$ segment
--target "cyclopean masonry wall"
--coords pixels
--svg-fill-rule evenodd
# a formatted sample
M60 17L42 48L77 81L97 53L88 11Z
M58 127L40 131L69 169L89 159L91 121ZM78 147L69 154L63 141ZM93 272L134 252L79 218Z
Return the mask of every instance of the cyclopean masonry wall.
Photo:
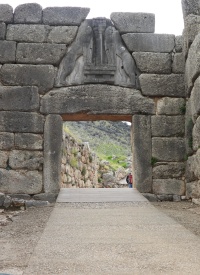
M140 192L153 194L170 199L179 199L186 193L184 166L185 157L184 126L185 95L184 78L184 56L182 52L182 37L166 34L154 34L155 19L153 14L139 13L111 13L111 20L103 18L85 20L89 12L88 8L47 8L43 10L39 4L25 4L17 7L14 12L9 5L0 5L0 79L0 192L11 193L37 194L42 193L58 193L60 188L61 162L62 120L98 120L103 119L132 121L133 173L136 187ZM189 54L187 62L192 69L188 82L191 87L198 64L192 65ZM191 196L196 196L195 191Z

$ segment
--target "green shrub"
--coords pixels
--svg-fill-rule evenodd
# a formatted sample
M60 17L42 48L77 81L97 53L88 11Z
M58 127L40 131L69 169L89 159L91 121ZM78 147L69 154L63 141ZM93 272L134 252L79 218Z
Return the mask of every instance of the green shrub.
M186 112L186 104L184 104L180 107L180 111L182 115L183 113L183 116Z
M90 163L94 160L93 159L92 155L89 155L89 161Z
M71 167L74 167L72 168L76 167L77 168L78 167L78 163L75 157L73 156L72 156L69 162Z
M84 165L81 172L82 177L83 176L87 175L86 174L86 167Z
M158 162L157 158L153 157L151 159L151 165L153 166Z

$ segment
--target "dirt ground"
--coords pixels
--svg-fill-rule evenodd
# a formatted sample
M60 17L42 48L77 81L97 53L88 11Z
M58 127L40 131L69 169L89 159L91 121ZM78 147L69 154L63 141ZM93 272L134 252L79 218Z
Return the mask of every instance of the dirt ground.
M27 265L30 257L43 231L53 209L53 205L49 207L31 208L25 211L11 211L7 210L2 214L0 210L0 216L7 217L7 223L1 223L6 225L0 225L0 273L8 273L16 275L22 275L23 271ZM152 203L155 207L181 224L196 235L200 237L200 207L190 202L156 202Z

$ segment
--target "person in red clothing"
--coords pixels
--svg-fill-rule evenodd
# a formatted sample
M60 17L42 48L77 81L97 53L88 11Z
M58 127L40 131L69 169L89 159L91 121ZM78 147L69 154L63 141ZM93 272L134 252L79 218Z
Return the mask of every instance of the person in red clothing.
M133 174L129 173L126 178L126 182L128 183L128 187L131 188L132 188L132 181L133 183L132 175Z

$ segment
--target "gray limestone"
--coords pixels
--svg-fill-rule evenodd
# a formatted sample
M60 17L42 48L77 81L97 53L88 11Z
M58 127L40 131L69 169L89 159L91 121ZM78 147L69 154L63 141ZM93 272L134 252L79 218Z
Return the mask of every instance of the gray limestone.
M193 88L191 92L190 102L191 104L191 115L194 122L195 122L195 121L198 117L200 114L200 95L199 91L200 87L200 77L198 77L194 84Z
M47 201L50 203L55 203L57 198L58 194L54 193L42 193L40 194L34 195L33 198L34 200L38 200Z
M194 40L197 34L199 33L200 29L200 16L194 15L189 15L185 20L185 24L183 40L184 46L184 55L186 56L190 47L190 46Z
M19 169L36 170L42 170L43 160L43 152L35 151L14 150L10 153L9 158L9 166L13 169L15 170Z
M176 36L175 39L175 52L178 53L182 52L183 48L183 37L181 34L180 36Z
M152 136L155 137L164 137L181 136L183 137L184 136L185 128L185 120L184 116L164 116L166 115L159 116L155 115L157 116L152 116L151 119Z
M186 108L185 104L186 104L184 99L182 98L177 98L163 97L157 101L157 114L160 115L180 115L185 113L185 108Z
M71 7L48 7L43 10L43 22L44 24L53 25L64 25L75 26L79 26L83 20L85 20L90 10L89 8Z
M9 152L7 151L0 151L0 167L2 168L6 168L7 166L9 156Z
M193 181L195 182L190 182L186 183L186 195L187 199L195 198L199 198L200 196L200 181Z
M161 194L163 195L157 195L158 200L161 201L173 201L173 195Z
M192 114L191 101L190 99L186 102L186 106L185 121L185 141L186 153L187 155L191 155L193 153L192 144L192 134L194 123L192 119Z
M16 7L14 13L14 23L19 23L24 24L29 23L33 24L34 23L41 23L42 21L42 8L39 4L33 3L25 3L27 4L23 4Z
M19 42L28 42L41 43L46 42L50 28L49 26L41 25L35 25L21 24L11 25L12 24L8 25L7 30L6 39L9 40L13 40Z
M5 199L5 194L4 194L0 192L0 207L2 207Z
M157 196L153 194L149 193L142 193L142 194L148 201L153 202L157 202L158 200Z
M43 94L52 88L54 83L55 71L54 67L51 65L31 65L11 64L6 64L2 66L0 73L1 80L4 85L18 86L37 86L39 89L39 93Z
M167 138L156 137L152 138L152 156L158 161L175 162L179 161L183 161L185 156L185 143L184 138L173 137Z
M15 193L36 194L41 192L42 190L42 176L41 172L35 171L29 171L23 170L17 171L2 169L0 169L0 188L1 192L10 193Z
M142 73L154 73L167 74L171 73L171 67L172 59L171 54L167 53L161 53L141 52L133 52L133 54L132 54L138 68Z
M11 149L14 147L14 135L15 134L11 133L0 132L0 149L6 150L10 150Z
M200 117L198 117L195 124L193 128L192 135L193 146L193 150L196 151L200 148Z
M188 15L193 14L199 14L200 11L199 0L183 0L181 1L182 5L183 15L185 19Z
M0 23L0 39L3 40L5 39L6 29L6 24L4 23Z
M174 48L175 44L175 37L174 35L164 34L151 34L145 33L141 34L135 33L130 33L122 35L122 37L125 43L129 50L129 51L134 52L134 51L139 52L150 52L167 53L171 52Z
M173 74L168 75L150 74L141 74L139 78L143 96L144 95L151 96L161 96L180 97L184 97L185 95L184 77L183 75Z
M60 188L61 166L61 156L62 134L62 127L63 125L61 117L58 115L48 115L46 119L44 131L44 192L47 193L58 193Z
M149 116L135 115L134 115L132 119L132 149L134 153L133 154L133 183L135 184L138 191L144 193L150 193L152 189L152 180L151 151L151 120Z
M77 34L78 28L77 26L59 26L55 27L51 27L51 29L48 35L47 42L52 43L58 43L68 45L70 45L75 38L76 34Z
M176 53L174 56L172 66L172 72L176 74L183 73L184 73L185 69L185 59L183 53Z
M169 163L156 163L156 165L157 166L153 167L153 178L156 179L162 179L175 178L179 178L179 179L183 177L184 176L185 168L185 163L176 162L173 162Z
M38 88L36 87L22 87L16 86L18 87L6 86L0 86L0 111L4 110L5 111L35 111L39 109L39 99Z
M12 41L10 41L0 40L0 61L1 65L3 63L15 63L16 47L16 42Z
M18 149L35 150L42 150L43 148L43 137L42 135L27 133L16 133L15 136L15 148Z
M58 65L60 62L66 51L66 45L64 44L43 43L18 43L17 48L16 57L17 63L38 64L47 64Z
M15 111L11 112L2 111L1 113L0 120L0 132L15 132L24 133L43 133L44 120L42 115L36 113L20 112Z
M153 182L153 190L154 194L165 194L178 195L180 196L185 194L185 184L183 180L171 179L154 179Z
M35 207L40 207L49 206L50 205L48 201L40 201L30 200L25 202L25 206L26 208Z
M27 194L8 194L12 199L25 200L30 200L31 198L31 196Z
M141 13L121 12L113 12L115 13L111 13L110 17L114 24L116 28L121 34L128 33L153 33L155 30L155 15L150 13Z
M195 181L196 179L200 179L200 172L199 168L200 164L200 149L198 149L198 151L190 157L188 157L186 169L186 176L187 182Z
M132 114L137 113L150 114L154 114L155 110L153 109L155 108L153 100L148 98L143 97L139 91L133 89L104 85L86 85L82 86L70 87L55 89L51 91L44 96L41 101L41 112L47 114L51 113L64 114L86 113L91 114Z
M10 5L6 4L0 4L0 22L11 23L13 20L13 9Z

